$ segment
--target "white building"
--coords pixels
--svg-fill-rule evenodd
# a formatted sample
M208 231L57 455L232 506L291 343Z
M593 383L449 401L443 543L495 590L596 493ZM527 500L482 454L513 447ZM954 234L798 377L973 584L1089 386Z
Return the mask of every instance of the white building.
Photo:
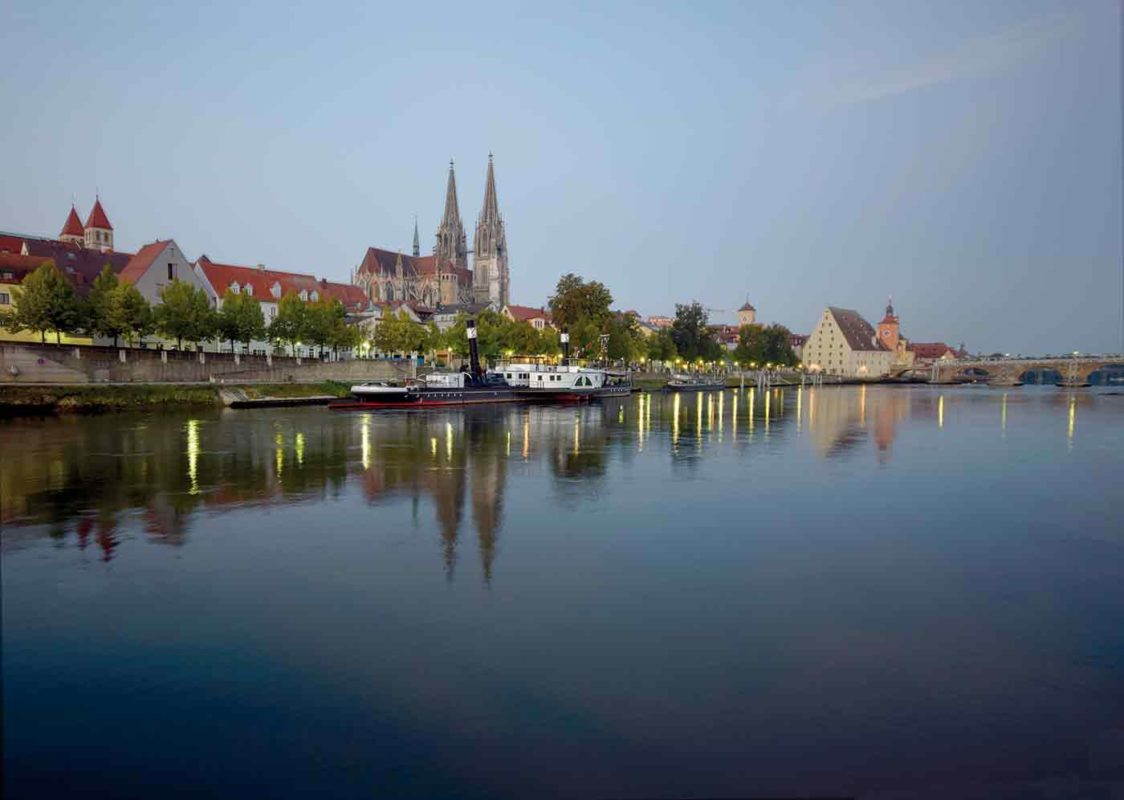
M829 307L823 313L804 345L802 352L803 362L809 370L847 377L877 377L889 374L896 360L896 351L882 344L874 328L857 311L833 307Z

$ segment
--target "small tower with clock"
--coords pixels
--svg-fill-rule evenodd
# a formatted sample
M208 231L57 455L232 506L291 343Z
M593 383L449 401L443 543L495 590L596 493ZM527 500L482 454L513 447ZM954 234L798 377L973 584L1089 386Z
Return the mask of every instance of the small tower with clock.
M891 352L897 352L900 335L900 326L899 319L895 314L891 298L889 298L883 319L878 323L877 332L878 340L882 346Z

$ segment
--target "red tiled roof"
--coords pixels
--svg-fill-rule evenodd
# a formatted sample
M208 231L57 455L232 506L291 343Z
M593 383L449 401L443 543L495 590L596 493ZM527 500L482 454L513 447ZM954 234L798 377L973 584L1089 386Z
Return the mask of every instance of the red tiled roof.
M24 242L24 238L16 235L4 234L0 234L0 253L21 254Z
M877 338L873 328L857 311L833 307L828 307L847 342L852 351L882 351L887 349Z
M248 285L253 287L252 296L260 300L276 301L290 292L299 294L303 290L309 294L320 289L319 282L313 275L272 270L261 267L233 265L213 262L203 254L196 262L217 294L221 297L232 284L237 283L241 292ZM279 286L280 295L276 296L272 293L272 288L275 284Z
M26 276L34 271L42 264L48 262L49 258L38 257L7 253L0 253L0 283L21 283ZM6 273L11 273L12 277L6 277Z
M155 260L165 249L171 240L157 240L143 247L131 258L126 266L118 275L119 280L127 283L134 284L144 275Z
M121 274L134 254L115 251L105 252L95 249L88 249L77 243L28 237L24 239L30 256L50 258L63 273L72 279L80 294L84 294L105 265L109 265L114 274Z
M104 210L100 203L100 199L96 199L85 225L86 228L92 227L112 230L112 227Z
M84 236L84 229L73 205L71 209L60 233L60 236L71 235L80 237Z
M747 301L743 306L738 309L738 311L756 311L756 309Z
M362 287L350 284L336 283L321 279L319 283L321 294L340 300L348 311L355 312L361 311L367 308L370 303L366 293Z
M401 258L403 277L408 278L427 275L435 275L438 271L437 255L421 256L413 256L369 246L356 272L390 276L396 275L397 263ZM472 272L466 268L446 265L443 272L456 274L459 282L464 286L471 282Z
M549 312L542 308L529 307L509 304L505 308L514 319L518 321L531 321L535 319L540 319L549 320L550 316Z
M924 359L938 359L943 357L947 354L951 354L954 359L958 355L956 350L944 343L911 343L907 345L907 349L914 352L915 356Z

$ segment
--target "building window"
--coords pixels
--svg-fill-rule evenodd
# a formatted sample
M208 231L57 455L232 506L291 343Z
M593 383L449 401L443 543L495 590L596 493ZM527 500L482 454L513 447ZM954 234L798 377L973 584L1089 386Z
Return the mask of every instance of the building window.
M169 281L174 280L175 276L174 269L174 263L167 263L167 278Z
M231 292L235 294L240 294L240 286L237 282L233 282L229 287Z
M0 305L10 305L10 294L5 292L0 292Z
M248 296L252 296L253 294L253 289L252 285L247 284L245 288L245 292Z

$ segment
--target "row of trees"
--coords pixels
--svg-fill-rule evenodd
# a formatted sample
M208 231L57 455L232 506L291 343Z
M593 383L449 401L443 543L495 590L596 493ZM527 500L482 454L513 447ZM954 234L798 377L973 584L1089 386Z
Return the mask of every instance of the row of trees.
M250 296L226 291L220 310L213 308L206 292L185 282L173 281L160 292L160 303L153 308L132 284L121 282L107 265L95 279L86 298L81 298L55 265L48 261L26 277L15 293L15 310L0 318L0 326L12 332L30 330L39 333L42 341L52 332L60 342L62 334L79 334L112 338L116 347L122 339L133 342L155 333L175 341L181 350L185 342L198 343L215 340L244 343L247 348L252 341L271 341L294 348L298 343L335 350L359 345L359 331L345 324L345 309L340 301L326 296L307 304L293 293L281 298L276 318L267 326L260 303Z
M219 311L213 308L206 293L186 282L173 281L160 292L161 303L152 308L133 284L120 282L107 265L94 281L87 298L82 299L54 265L48 262L29 275L17 291L15 311L0 320L0 325L12 331L35 330L45 342L47 333L88 335L135 341L155 332L182 345L217 340L248 345L253 341L272 341L293 351L299 345L335 350L359 347L363 339L361 329L347 324L344 306L337 299L326 297L307 303L291 292L280 300L276 317L267 325L259 300L227 290ZM779 325L742 327L733 354L716 340L705 309L697 302L677 306L673 326L645 337L635 316L610 309L614 299L605 285L569 273L561 277L549 302L555 329L536 330L531 324L486 309L476 317L478 345L482 357L493 360L508 355L555 356L561 352L559 329L569 330L572 356L634 363L649 360L664 362L687 361L796 364L788 330ZM452 328L442 333L431 321L427 326L414 321L402 310L379 321L369 345L384 353L430 353L445 350L467 356L466 317L459 318Z

